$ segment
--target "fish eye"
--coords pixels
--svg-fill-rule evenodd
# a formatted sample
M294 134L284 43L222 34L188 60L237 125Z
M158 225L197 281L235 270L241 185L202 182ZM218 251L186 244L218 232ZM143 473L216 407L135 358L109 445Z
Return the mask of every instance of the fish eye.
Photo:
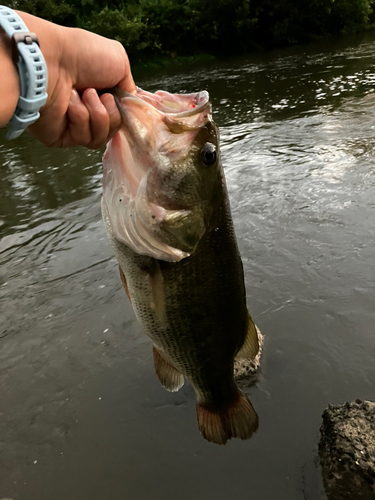
M209 166L213 165L216 161L216 156L217 158L216 152L216 148L214 144L210 143L206 142L208 143L205 143L201 151L201 159L204 165Z

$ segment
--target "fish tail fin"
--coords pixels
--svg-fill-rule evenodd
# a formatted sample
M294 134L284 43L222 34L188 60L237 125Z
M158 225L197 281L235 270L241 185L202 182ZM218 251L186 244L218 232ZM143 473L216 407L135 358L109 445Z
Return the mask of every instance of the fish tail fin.
M163 355L154 345L153 350L153 355L156 374L160 382L164 388L171 392L177 392L184 384L184 377Z
M258 332L260 333L258 329L254 323L249 313L247 315L247 324L246 333L243 345L237 354L235 359L254 359L257 354L258 354L259 350Z
M210 409L208 404L197 402L197 416L199 429L204 438L211 442L218 444L225 444L229 438L238 438L244 440L249 439L258 428L258 416L248 398L239 391L236 399L227 407L219 411Z

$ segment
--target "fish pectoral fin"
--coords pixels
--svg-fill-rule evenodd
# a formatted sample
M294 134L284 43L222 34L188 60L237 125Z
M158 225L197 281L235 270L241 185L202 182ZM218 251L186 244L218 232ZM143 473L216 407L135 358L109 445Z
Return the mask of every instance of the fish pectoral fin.
M153 346L153 352L154 362L156 374L160 382L164 388L171 392L177 392L184 384L184 377L166 358L160 351L156 346Z
M249 400L245 395L238 391L237 398L229 405L225 408L218 410L213 409L204 403L200 402L197 403L197 416L199 429L204 438L211 442L218 444L225 444L230 438L238 438L244 440L249 439L258 428L258 416Z
M131 302L131 300L127 283L125 276L120 266L119 267L120 277L124 288L127 296L130 302Z
M194 251L198 243L206 231L206 225L204 213L200 206L190 210L175 210L167 211L165 216L160 226L167 238L169 244L183 251L191 253Z
M253 359L257 355L259 351L258 330L251 317L249 313L247 313L247 326L245 339L243 344L236 356L236 359Z
M148 277L151 296L150 308L154 312L159 323L164 329L167 323L166 312L166 306L164 284L164 280L160 265L157 260L152 260L152 266L146 270Z

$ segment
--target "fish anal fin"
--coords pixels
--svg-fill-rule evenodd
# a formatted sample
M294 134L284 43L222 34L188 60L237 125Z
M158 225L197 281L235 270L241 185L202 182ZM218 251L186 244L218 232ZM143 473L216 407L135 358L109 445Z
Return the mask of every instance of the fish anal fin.
M258 416L248 398L239 391L237 398L227 407L218 411L211 409L209 405L201 402L197 402L197 416L199 429L203 437L210 442L224 445L230 438L238 438L244 440L249 439L258 428Z
M127 283L125 276L120 266L119 267L120 277L124 288L127 296L130 302L131 302L131 300Z
M154 363L156 374L160 382L164 388L171 392L177 392L184 384L184 377L166 358L154 345L153 350Z
M258 354L259 350L258 334L257 329L249 313L247 313L247 318L246 333L244 342L241 348L237 354L235 359L253 359Z

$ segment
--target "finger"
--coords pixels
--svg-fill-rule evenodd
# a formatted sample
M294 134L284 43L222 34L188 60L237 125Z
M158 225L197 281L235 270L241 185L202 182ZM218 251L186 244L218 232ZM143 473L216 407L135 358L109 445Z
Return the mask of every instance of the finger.
M129 59L127 54L123 46L120 47L123 49L123 60L125 76L122 79L118 84L119 87L125 91L135 95L137 91L135 83L132 75L131 70Z
M120 88L127 92L135 95L137 92L136 86L134 81L130 70L130 65L127 70L129 70L128 71L124 79L121 80L118 85Z
M75 88L82 90L89 88L101 89L106 88L111 88L117 85L124 90L131 93L135 92L135 86L131 71L128 57L124 47L117 41L111 40L89 32L81 30L74 30L67 42L68 44L67 52L75 55L68 61L75 60L75 65L67 68L69 73L72 77Z
M91 139L89 143L85 144L88 148L95 149L102 147L106 143L110 128L110 117L105 107L102 103L95 89L90 88L85 90L82 96L82 101L86 106L90 117Z
M66 147L89 144L91 140L90 115L89 111L79 96L76 90L72 88L71 96L67 112L69 120L68 133L64 139L62 146Z
M70 142L69 125L70 121L68 116L68 112L71 96L71 86L64 88L63 85L59 92L52 96L50 98L48 105L43 106L40 111L40 117L29 129L36 138L49 147L64 147L67 137Z
M109 132L106 140L109 141L117 132L121 126L122 121L120 113L114 99L113 95L107 94L103 94L100 99L102 103L106 109L109 117L110 123L109 128Z

